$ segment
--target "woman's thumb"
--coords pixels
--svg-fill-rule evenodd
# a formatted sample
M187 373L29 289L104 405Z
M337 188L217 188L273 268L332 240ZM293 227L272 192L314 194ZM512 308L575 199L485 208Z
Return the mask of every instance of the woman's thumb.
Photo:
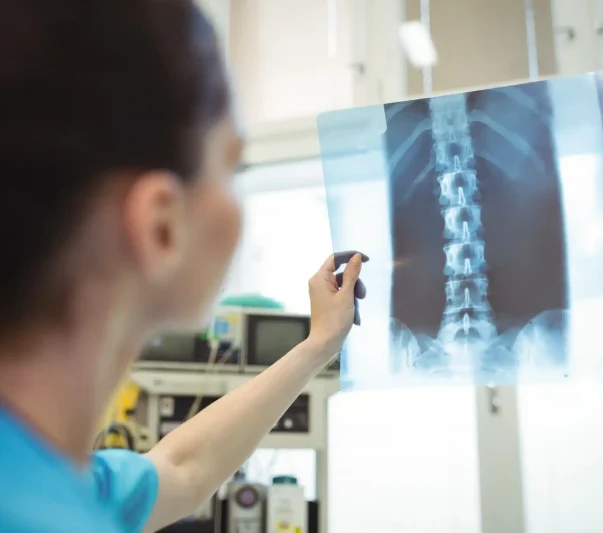
M342 291L353 293L355 284L359 277L361 271L362 265L362 258L361 254L355 254L347 264L343 274Z

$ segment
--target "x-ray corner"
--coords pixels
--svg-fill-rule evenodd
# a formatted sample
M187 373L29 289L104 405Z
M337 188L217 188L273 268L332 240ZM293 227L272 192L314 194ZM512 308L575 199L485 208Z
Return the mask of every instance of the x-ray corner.
M603 72L326 113L319 117L318 126L332 239L335 250L360 249L371 257L361 273L369 294L361 304L362 327L354 327L342 352L341 389L375 389L409 386L460 385L508 385L576 380L601 380L603 368Z

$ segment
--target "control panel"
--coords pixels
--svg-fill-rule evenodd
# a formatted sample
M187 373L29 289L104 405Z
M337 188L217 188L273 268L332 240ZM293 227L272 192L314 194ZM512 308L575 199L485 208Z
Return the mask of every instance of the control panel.
M294 402L277 423L271 431L275 433L309 433L310 429L310 397L306 394L301 394Z
M204 396L196 397L192 396L160 395L158 404L159 416L158 433L159 440L177 427L188 418L196 414L218 400L221 396ZM302 393L294 402L277 423L272 430L273 433L310 433L310 396Z
M235 347L240 348L242 344L244 335L244 322L240 313L235 312L224 309L219 309L211 322L208 334L210 338L219 340L222 344Z
M183 422L207 407L220 398L219 396L202 396L198 397L190 396L164 395L159 397L159 440L177 427Z

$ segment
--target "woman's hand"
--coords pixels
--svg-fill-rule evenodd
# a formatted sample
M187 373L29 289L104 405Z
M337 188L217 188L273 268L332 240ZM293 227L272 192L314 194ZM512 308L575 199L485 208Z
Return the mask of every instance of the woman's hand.
M366 291L362 282L359 278L363 262L368 261L368 257L360 253L354 252L346 252L331 255L319 270L309 281L309 291L311 303L311 332L308 340L322 348L320 352L328 354L329 358L338 353L353 324L359 324L359 317L357 313L357 300L365 297ZM336 274L337 269L347 261L347 265L343 273Z

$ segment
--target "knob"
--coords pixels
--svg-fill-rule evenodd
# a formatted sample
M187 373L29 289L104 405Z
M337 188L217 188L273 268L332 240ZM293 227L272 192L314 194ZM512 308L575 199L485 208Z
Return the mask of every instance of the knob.
M569 26L559 26L554 29L555 34L560 35L565 35L568 41L572 41L576 39L576 31L573 27ZM603 32L603 27L602 30Z

